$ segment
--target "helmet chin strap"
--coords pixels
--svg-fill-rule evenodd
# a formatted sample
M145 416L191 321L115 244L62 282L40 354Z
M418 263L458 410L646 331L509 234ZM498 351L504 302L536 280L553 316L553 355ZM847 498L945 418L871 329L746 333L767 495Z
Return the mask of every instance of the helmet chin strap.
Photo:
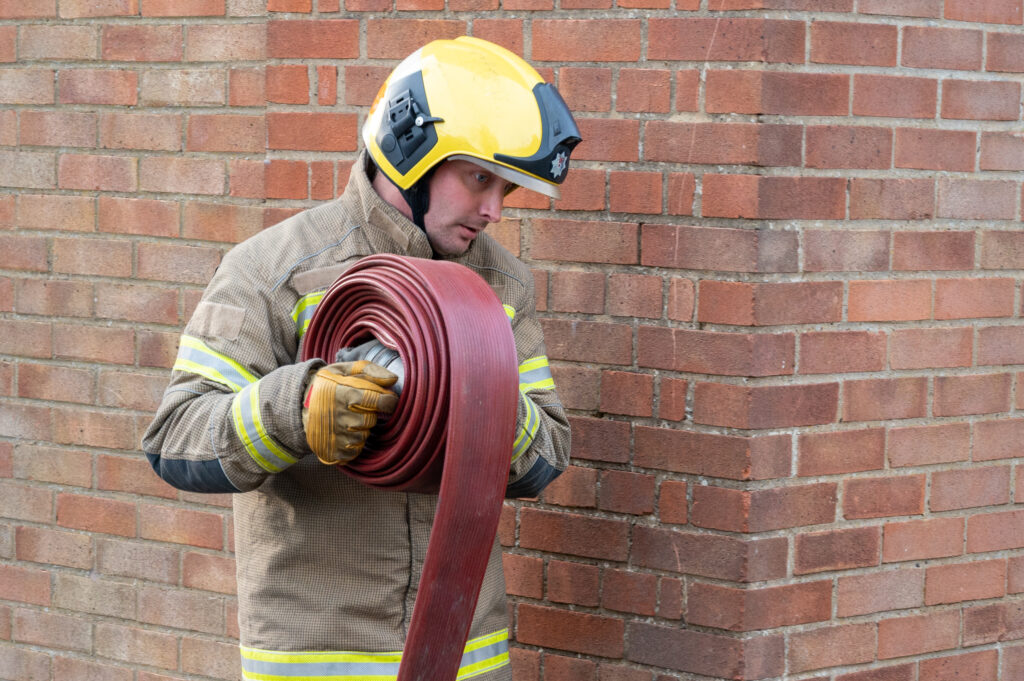
M425 227L424 218L429 209L430 198L429 191L429 177L425 176L423 179L408 189L400 189L400 193L408 205L412 213L412 222L425 232Z

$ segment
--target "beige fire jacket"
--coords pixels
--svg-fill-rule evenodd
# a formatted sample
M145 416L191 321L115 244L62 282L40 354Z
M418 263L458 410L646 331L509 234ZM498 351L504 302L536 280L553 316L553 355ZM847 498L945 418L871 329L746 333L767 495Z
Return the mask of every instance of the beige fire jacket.
M374 490L319 462L307 447L301 422L301 402L308 375L324 364L320 360L298 362L306 329L319 298L336 277L363 256L385 252L428 258L433 254L423 232L375 193L364 170L365 153L354 167L343 197L299 214L243 242L227 253L184 331L170 382L154 420L143 437L143 447L155 471L170 484L189 491L233 493L243 677L254 679L395 677L410 619L436 505L436 496ZM570 428L554 389L535 310L533 280L529 269L484 233L466 254L454 259L478 272L496 292L510 315L520 366L520 396L508 496L534 496L568 464ZM500 550L495 541L459 675L489 681L509 678L507 618Z

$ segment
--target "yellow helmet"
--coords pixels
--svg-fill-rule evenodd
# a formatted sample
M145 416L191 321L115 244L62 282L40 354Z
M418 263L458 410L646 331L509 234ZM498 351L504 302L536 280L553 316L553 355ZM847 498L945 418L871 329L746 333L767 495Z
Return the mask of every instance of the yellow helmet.
M376 165L401 190L410 190L443 160L453 158L472 161L510 182L558 198L558 186L566 177L571 151L581 140L579 131L566 104L553 85L545 83L538 73L520 57L500 46L481 39L463 36L455 39L431 41L401 62L385 81L377 95L362 130L362 139Z

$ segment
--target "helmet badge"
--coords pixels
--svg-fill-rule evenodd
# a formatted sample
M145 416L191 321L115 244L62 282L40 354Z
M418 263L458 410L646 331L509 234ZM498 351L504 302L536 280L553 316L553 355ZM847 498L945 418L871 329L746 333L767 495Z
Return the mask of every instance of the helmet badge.
M560 151L552 161L551 170L550 170L552 178L557 180L565 171L568 164L568 157L564 151Z

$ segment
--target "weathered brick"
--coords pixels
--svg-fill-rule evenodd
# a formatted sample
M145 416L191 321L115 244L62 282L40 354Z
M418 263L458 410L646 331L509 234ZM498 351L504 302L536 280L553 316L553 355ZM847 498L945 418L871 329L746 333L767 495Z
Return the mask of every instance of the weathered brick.
M797 633L791 637L789 656L789 668L796 672L838 666L843 666L873 661L876 647L876 638L875 625L870 623L859 623L828 626Z
M885 430L881 428L801 434L798 440L799 457L798 462L798 474L802 476L812 476L851 473L860 471L881 470L885 464Z
M878 643L877 654L879 659L888 659L939 651L953 648L957 646L961 618L959 611L937 611L921 615L915 615L881 620L878 624Z
M796 560L794 570L796 574L806 574L860 567L876 566L879 562L879 551L881 543L880 533L877 527L860 527L797 535L795 542Z
M890 335L889 358L892 369L913 369L970 366L972 362L973 338L972 330L966 326L957 328L938 328L898 329Z
M941 320L992 317L1008 317L1013 315L1012 288L1013 280L1004 278L971 278L967 279L939 279L935 285L935 306L934 317Z
M1017 183L996 181L954 180L943 178L939 182L937 217L973 220L1013 220L1016 215L1016 201L1020 188Z
M649 20L648 46L648 58L656 60L687 61L749 61L798 63L804 60L804 22L784 20L766 20L758 18L723 17L695 18L653 18Z
M1005 412L1010 410L1010 396L1012 377L1007 374L986 374L987 375L939 376L935 378L933 411L936 416L948 416Z
M737 678L746 674L753 678L765 678L781 674L785 667L784 642L782 635L771 635L745 639L721 636L676 626L672 627L642 622L631 622L627 630L630 646L626 658L643 664L719 678Z
M934 511L941 511L1002 505L1010 501L1011 476L1009 468L996 466L952 471L936 471L933 475L929 508Z
M960 461L968 461L970 454L970 428L968 423L946 423L932 425L892 428L889 432L888 454L890 465L894 467L901 467Z
M849 480L844 483L843 515L848 519L874 518L904 515L923 515L926 475L911 475L909 476L895 476Z
M975 169L976 132L970 131L905 128L896 128L895 133L895 144L894 165L898 168L908 168L930 170L941 170L969 172Z
M636 426L635 463L642 467L738 480L774 478L788 474L791 437L782 435L746 437L642 426Z
M906 321L927 319L931 317L931 282L924 280L870 280L868 281L850 281L849 286L849 293L847 317L849 321Z
M540 644L562 650L613 657L621 657L624 651L624 623L622 619L520 603L517 608L517 641L528 644Z
M836 419L838 402L838 383L810 384L806 385L748 386L699 382L696 387L694 401L694 422L727 427L751 429L760 429L831 423Z
M186 40L185 60L195 62L228 62L257 61L266 58L266 36L268 31L266 25L261 23L216 24L197 23L190 25Z
M111 24L103 27L101 39L102 57L105 61L174 62L181 61L184 55L183 44L183 28L179 25L125 25Z
M931 519L886 523L883 533L883 562L896 562L956 556L964 552L964 519L959 517L943 517Z
M841 617L845 617L920 607L924 604L925 571L921 569L906 568L897 570L890 570L859 575L841 576L837 581L837 614Z
M520 546L594 558L602 558L610 560L624 560L628 552L628 525L624 522L575 514L529 509L523 509L520 520Z
M855 219L919 220L933 217L935 213L935 184L933 180L853 178L850 183L850 218Z
M641 54L641 41L642 22L637 19L609 19L595 20L591 19L551 20L535 20L532 27L533 43L532 58L541 61L564 61L601 62L612 61L637 62Z
M978 70L982 65L983 31L966 29L924 26L908 26L903 29L903 40L902 65L914 68L923 68L965 70Z
M878 372L884 368L886 353L886 337L882 333L865 331L823 331L800 334L799 372L803 374L813 374L870 371Z
M858 22L840 22L816 21L811 24L811 44L810 61L819 63L883 66L896 66L898 29L895 25L873 24Z

